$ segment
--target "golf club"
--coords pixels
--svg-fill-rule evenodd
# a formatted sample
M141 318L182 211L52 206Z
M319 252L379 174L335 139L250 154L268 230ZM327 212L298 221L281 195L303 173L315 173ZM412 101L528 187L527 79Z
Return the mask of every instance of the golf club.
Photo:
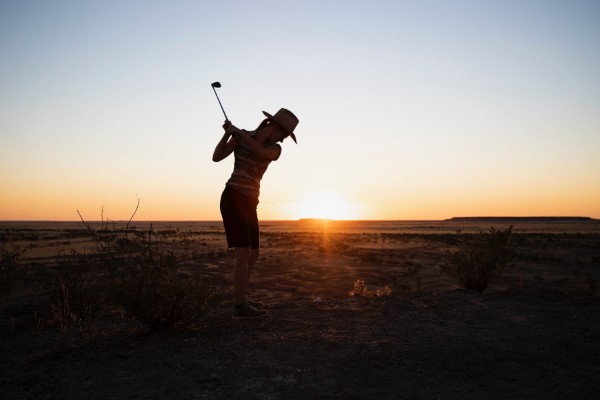
M222 105L218 96L215 88L220 88L221 86L220 82L215 82L211 84L212 89L213 87L213 91L214 91L220 106L222 110L226 120L228 120L227 116Z

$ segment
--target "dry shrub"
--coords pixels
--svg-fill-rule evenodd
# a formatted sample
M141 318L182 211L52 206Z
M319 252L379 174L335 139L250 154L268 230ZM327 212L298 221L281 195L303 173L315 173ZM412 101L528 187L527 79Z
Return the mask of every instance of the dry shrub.
M0 310L2 308L9 297L13 287L16 278L17 268L19 262L25 254L26 250L13 244L10 248L3 243L0 246Z
M367 286L364 280L356 280L354 283L353 289L349 292L349 296L356 297L369 297L367 298L389 296L393 293L389 286L385 286L382 290L378 289L373 293Z
M61 248L56 257L56 265L35 265L36 269L35 275L38 281L38 296L47 302L49 313L46 317L38 316L40 325L58 325L64 330L73 324L80 324L85 321L89 321L101 316L106 310L106 294L108 285L107 276L97 263L93 255L79 254L73 250L68 254Z
M187 254L189 235L181 232L177 229L167 229L156 233L151 226L147 232L139 232L134 228L130 228L129 223L122 229L108 229L108 224L103 222L101 230L95 230L81 217L83 224L95 240L96 246L95 257L107 274L109 299L115 306L123 309L127 315L143 323L153 330L166 329L177 327L187 327L219 303L222 291L202 280L190 277L181 271L180 264Z
M448 249L449 261L441 266L442 270L458 279L465 288L482 292L494 281L501 276L505 268L515 255L515 243L513 238L512 226L503 231L491 227L489 232L480 232L474 235L464 235L457 231L457 249L454 253Z
M204 281L200 282L181 272L179 266L180 254L166 248L164 240L167 234L157 234L154 240L151 229L147 234L137 235L128 240L120 240L116 251L109 253L106 261L109 265L112 298L130 315L153 329L161 329L190 324L194 319L209 310L218 299L218 291Z

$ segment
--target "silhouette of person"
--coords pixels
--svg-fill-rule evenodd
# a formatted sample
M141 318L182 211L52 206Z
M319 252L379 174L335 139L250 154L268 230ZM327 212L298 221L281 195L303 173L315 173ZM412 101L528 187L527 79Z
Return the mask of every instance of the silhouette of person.
M299 121L297 117L287 109L281 108L275 115L262 111L266 117L253 132L239 129L227 119L223 126L225 133L214 150L213 161L218 162L226 158L233 152L235 160L233 173L227 182L220 201L220 208L229 249L235 247L235 261L233 280L235 296L232 313L233 319L250 318L260 318L268 313L260 308L264 305L247 297L246 291L254 265L259 255L259 225L257 213L261 180L270 163L281 156L281 147L279 143L289 136L297 143L294 131Z

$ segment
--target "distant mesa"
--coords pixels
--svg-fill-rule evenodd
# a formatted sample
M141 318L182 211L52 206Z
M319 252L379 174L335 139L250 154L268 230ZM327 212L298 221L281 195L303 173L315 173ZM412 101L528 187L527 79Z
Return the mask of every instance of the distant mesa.
M592 221L593 219L589 217L571 216L546 216L532 217L534 216L526 217L494 217L488 216L486 217L454 217L443 221L452 222L509 222L513 221L528 222L573 222Z

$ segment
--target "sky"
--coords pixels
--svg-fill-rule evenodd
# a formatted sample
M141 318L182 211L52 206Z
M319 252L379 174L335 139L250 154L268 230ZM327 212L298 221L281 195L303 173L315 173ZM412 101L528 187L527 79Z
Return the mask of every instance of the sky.
M296 130L298 145L286 139L280 159L271 164L262 181L259 217L264 220L307 218L435 220L459 216L600 216L600 2L579 0L455 1L286 1L17 1L1 0L0 11L0 220L78 220L77 209L90 221L103 215L113 220L128 219L140 199L139 220L220 220L219 198L233 167L233 156L214 164L211 154L222 135L223 116L210 84L222 82L218 92L229 119L240 128L253 129L261 122L263 110L272 114L282 107L290 109L301 120Z

